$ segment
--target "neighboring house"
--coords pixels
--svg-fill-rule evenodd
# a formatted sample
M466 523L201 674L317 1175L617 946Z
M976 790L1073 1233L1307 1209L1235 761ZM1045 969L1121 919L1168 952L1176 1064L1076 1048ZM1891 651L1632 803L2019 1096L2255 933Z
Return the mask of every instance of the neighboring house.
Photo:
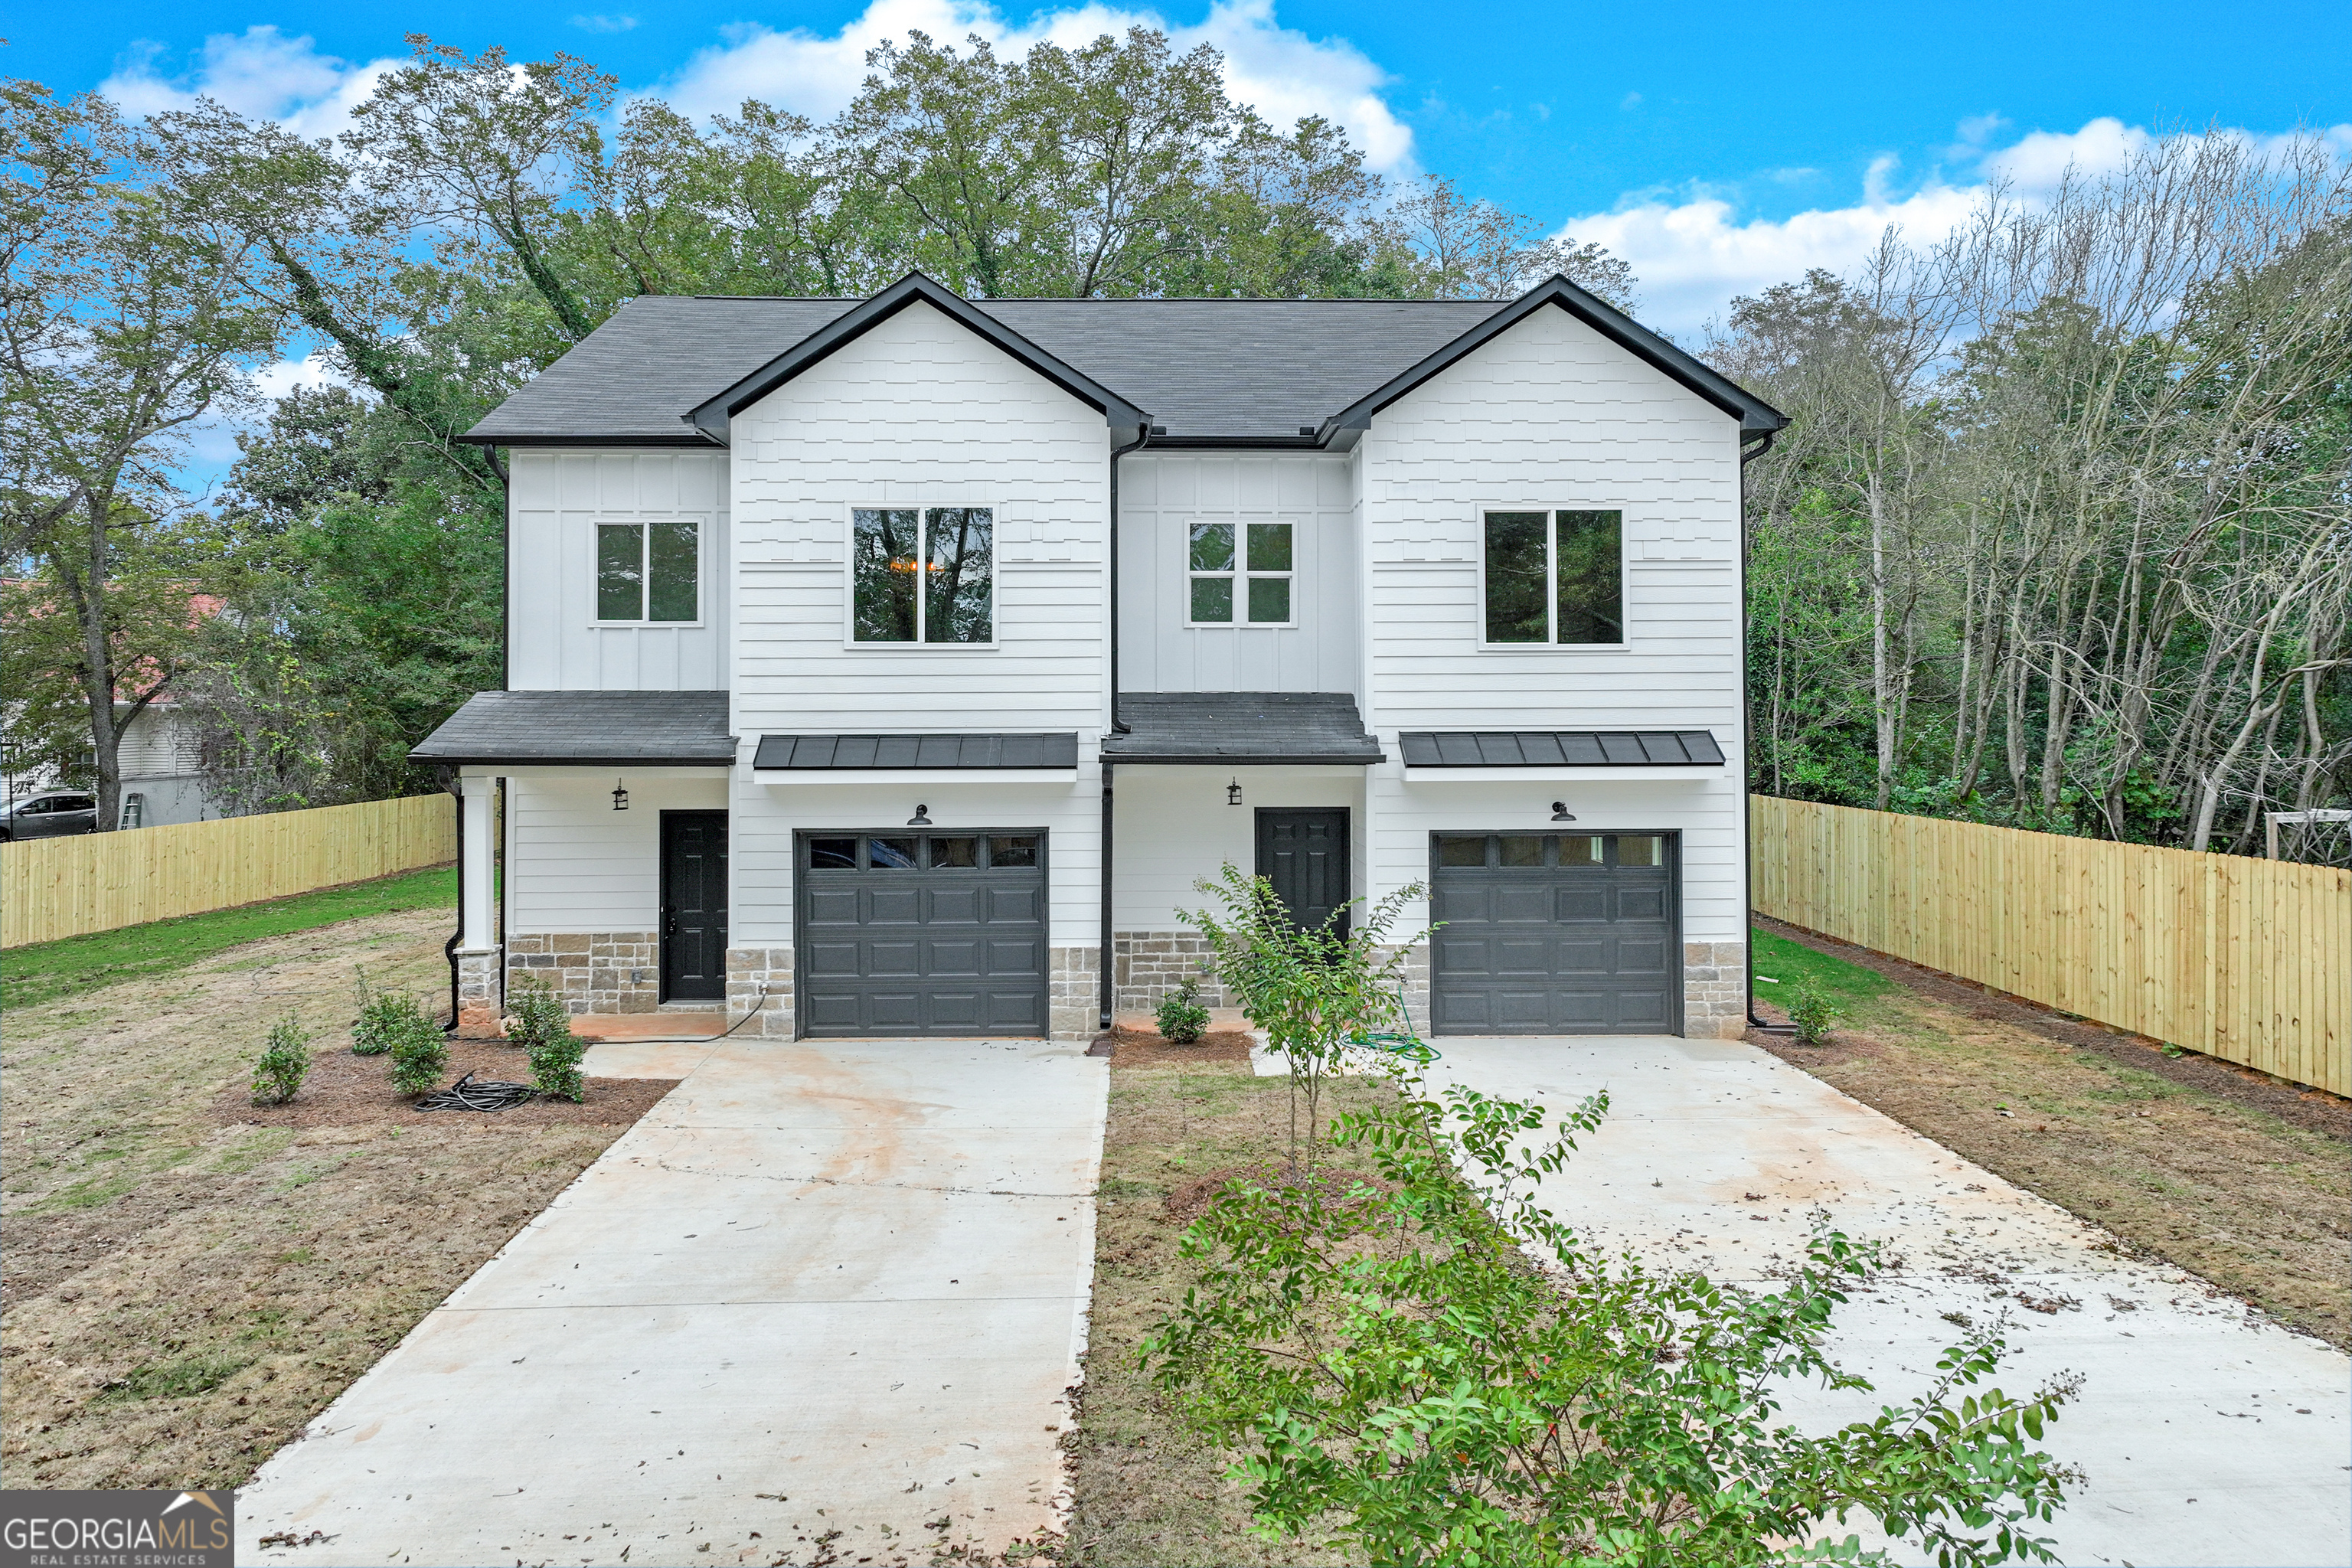
M585 1012L720 1005L770 1036L1092 1035L1108 1013L1151 1006L1200 955L1180 916L1225 860L1266 875L1303 919L1421 882L1411 919L1444 923L1409 973L1412 1021L1432 1033L1739 1032L1745 1010L1740 461L1783 417L1597 299L1558 278L1515 301L967 300L917 275L868 300L639 298L475 427L468 439L509 449L509 690L477 695L414 753L449 769L464 798L458 992L474 1022L492 1017L501 986L536 976ZM503 908L493 908L491 823L505 822Z
M117 743L121 774L120 827L127 829L205 820L220 816L203 790L199 773L197 739L194 728L182 720L165 698L158 698L132 717ZM37 769L8 779L12 798L63 788L49 769Z

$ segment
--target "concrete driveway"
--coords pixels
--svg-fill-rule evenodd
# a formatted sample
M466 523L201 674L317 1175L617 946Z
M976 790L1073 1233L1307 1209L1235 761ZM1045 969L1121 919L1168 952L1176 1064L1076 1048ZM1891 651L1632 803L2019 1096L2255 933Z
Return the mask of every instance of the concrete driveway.
M240 1491L238 1561L384 1564L925 1562L945 1548L988 1553L1056 1528L1067 1506L1060 1442L1086 1325L1107 1064L1040 1041L749 1043L596 1046L589 1071L686 1079ZM310 1547L261 1549L262 1535L330 1536Z
M2108 1236L1752 1046L1660 1037L1447 1039L1432 1079L1561 1108L1605 1086L1612 1114L1547 1189L1546 1205L1595 1244L1732 1281L1765 1280L1780 1260L1801 1257L1812 1207L1825 1206L1846 1234L1881 1238L1899 1261L1842 1312L1833 1353L1878 1384L1877 1395L1795 1391L1785 1409L1806 1430L1822 1431L1916 1393L1958 1331L1945 1313L1985 1322L2008 1315L2011 1352L1996 1382L2016 1394L2068 1368L2086 1378L2042 1446L2088 1474L2048 1533L2066 1563L2345 1565L2352 1546L2352 1363L2324 1343L2288 1331L2181 1270L2134 1262L2105 1248Z

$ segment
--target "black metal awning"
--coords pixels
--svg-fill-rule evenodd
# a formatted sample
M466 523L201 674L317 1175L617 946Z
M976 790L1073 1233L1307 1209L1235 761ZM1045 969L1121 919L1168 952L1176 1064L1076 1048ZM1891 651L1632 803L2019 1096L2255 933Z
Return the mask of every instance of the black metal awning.
M447 766L461 764L675 766L731 765L737 743L730 731L729 695L724 691L530 690L477 693L408 754L413 762Z
M754 770L803 772L879 769L979 771L994 770L1076 769L1078 758L1076 732L1010 733L974 732L917 734L775 734L761 736L754 756Z
M1366 732L1353 695L1345 693L1244 692L1122 693L1118 711L1129 732L1106 734L1100 751L1105 762L1208 766L1364 764L1386 760L1377 737Z
M1404 731L1399 737L1403 760L1409 768L1579 767L1647 766L1663 764L1722 765L1727 760L1710 731Z

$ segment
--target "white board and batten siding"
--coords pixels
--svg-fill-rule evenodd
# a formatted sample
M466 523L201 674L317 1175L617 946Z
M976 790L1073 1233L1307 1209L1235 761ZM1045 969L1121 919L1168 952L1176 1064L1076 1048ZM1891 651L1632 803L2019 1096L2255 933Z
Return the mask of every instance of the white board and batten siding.
M729 623L728 457L723 453L625 450L573 451L518 447L511 453L509 556L509 680L514 689L716 690L728 685ZM595 573L598 523L692 520L698 527L700 618L693 624L619 625L596 621Z
M1540 310L1378 414L1357 450L1368 588L1366 721L1386 738L1415 729L1710 729L1729 758L1741 755L1738 581L1739 479L1738 421L1560 310ZM1579 832L1675 830L1683 833L1685 939L1740 941L1741 785L1736 767L1708 770L1706 778L1662 783L1407 784L1394 755L1368 783L1373 894L1426 876L1432 830L1550 831L1549 801L1567 798ZM1490 508L1618 510L1623 515L1625 647L1615 648L1482 647L1481 513Z
M735 944L783 944L792 941L792 836L797 828L898 827L923 802L940 826L1038 826L1051 833L1051 941L1059 946L1096 944L1098 798L1092 786L1095 745L1106 721L1108 430L1102 415L929 306L912 304L731 419L738 641L732 684L735 731L747 749L731 807ZM849 512L857 506L988 506L996 522L995 644L985 648L850 643ZM939 787L770 785L751 780L748 751L762 733L928 731L1076 731L1081 737L1081 785Z
M1352 464L1345 455L1213 453L1156 454L1147 449L1122 459L1120 500L1121 685L1129 691L1355 691L1358 688L1360 607ZM1244 525L1254 522L1293 524L1293 626L1188 626L1190 527L1197 523Z

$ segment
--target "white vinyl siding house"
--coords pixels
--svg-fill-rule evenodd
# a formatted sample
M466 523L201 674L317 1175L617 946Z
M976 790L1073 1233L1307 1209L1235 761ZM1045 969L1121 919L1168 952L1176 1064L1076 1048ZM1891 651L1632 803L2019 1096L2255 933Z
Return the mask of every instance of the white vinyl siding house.
M1411 973L1415 1023L1430 1029L1737 1031L1744 1016L1738 463L1780 416L1562 280L1516 301L966 301L915 277L868 300L636 300L483 424L473 438L509 448L509 689L478 696L416 752L454 769L483 840L503 792L506 883L494 906L469 856L460 991L478 1021L522 977L555 983L578 1012L720 1005L768 1034L1092 1033L1111 1011L1149 1007L1197 963L1181 916L1223 862L1271 875L1294 908L1328 908L1424 883L1412 920L1458 910ZM1488 571L1516 573L1516 622L1493 636ZM1494 513L1517 519L1508 560L1486 548ZM677 572L693 540L691 619Z

